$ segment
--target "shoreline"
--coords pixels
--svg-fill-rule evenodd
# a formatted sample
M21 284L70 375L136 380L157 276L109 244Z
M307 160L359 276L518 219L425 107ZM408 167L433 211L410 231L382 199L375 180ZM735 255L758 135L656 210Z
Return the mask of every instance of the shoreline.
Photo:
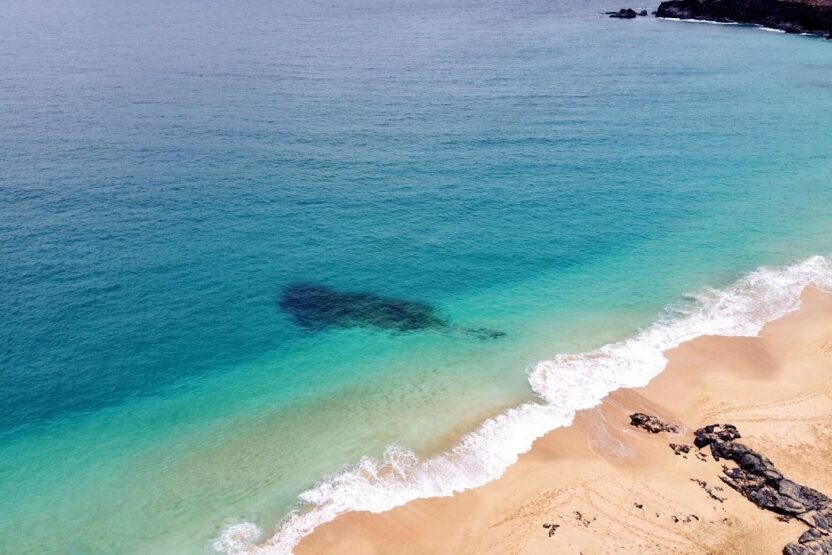
M300 542L294 553L536 553L555 550L559 552L611 552L617 547L684 552L741 552L748 549L777 553L806 528L795 522L779 522L774 514L762 510L719 482L721 465L711 459L675 455L668 442L689 443L693 429L715 422L731 422L741 429L748 445L770 457L790 478L829 494L832 484L824 458L832 452L832 434L824 433L822 423L832 423L832 295L809 286L801 294L801 308L767 324L757 337L701 336L667 352L668 366L645 387L617 390L606 397L600 406L579 411L572 425L550 431L498 479L449 497L418 499L381 513L350 512L318 527ZM648 434L629 425L628 413L645 412L682 426L681 435ZM694 479L723 490L713 492L725 502L717 501Z
M800 32L790 33L786 30L775 27L767 26L763 24L712 20L708 19L684 18L677 17L655 16L657 20L676 22L705 24L709 25L745 27L762 31L780 34L790 34L798 36L828 40L828 39L823 33L809 32Z
M688 23L695 23L725 26L734 26L745 27L782 34L787 34L787 31L773 27L769 27L761 24L752 23L732 22L704 19L686 18L674 17L656 16L656 19L666 21L670 21ZM823 37L819 35L811 33L796 33L801 36Z
M668 0L661 2L655 13L658 18L701 21L712 23L742 24L758 26L764 28L794 34L813 35L832 39L832 4L827 0L780 2L773 0L764 0L751 4L729 0L723 2L711 0Z

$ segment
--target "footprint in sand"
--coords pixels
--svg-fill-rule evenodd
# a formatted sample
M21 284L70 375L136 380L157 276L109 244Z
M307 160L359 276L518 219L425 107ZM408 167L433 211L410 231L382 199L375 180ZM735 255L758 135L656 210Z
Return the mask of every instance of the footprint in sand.
M832 358L832 337L825 339L825 341L820 345L820 349L825 357Z

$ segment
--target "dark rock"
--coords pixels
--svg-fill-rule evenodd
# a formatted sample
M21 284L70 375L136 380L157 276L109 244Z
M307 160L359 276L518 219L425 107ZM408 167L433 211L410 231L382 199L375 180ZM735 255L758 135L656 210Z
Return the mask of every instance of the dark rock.
M588 526L597 519L594 517L590 520L584 517L580 511L574 511L573 514L576 520L585 527L590 527Z
M680 429L678 425L665 423L655 416L647 415L643 413L634 413L630 415L630 424L651 433L667 432L672 433L680 433Z
M648 15L648 14L647 10L642 10L636 15L644 17Z
M828 515L818 514L813 515L813 520L816 527L826 532L830 532L830 519Z
M757 474L762 475L767 469L761 457L753 453L750 452L743 454L738 463L743 470Z
M762 473L767 482L772 483L776 483L783 478L782 474L775 470L771 469L767 469Z
M684 456L690 453L691 445L685 444L680 444L670 443L669 445L676 455L680 455Z
M637 13L633 9L629 8L623 8L616 12L605 12L610 18L627 19L632 19L637 17Z
M817 555L802 545L792 543L784 547L783 554L786 555Z
M810 528L799 537L798 543L804 544L822 538L823 534L819 530L815 528Z
M708 495L712 499L717 501L721 503L727 499L719 496L713 491L720 488L712 488L708 485L706 481L703 480L693 479L690 480L698 484Z
M542 527L548 529L548 537L551 538L556 532L560 525L555 523L544 523Z
M832 554L832 541L827 538L820 538L822 539L808 541L805 544L791 543L786 546L782 552L786 555L827 555Z
M742 437L736 427L730 424L723 425L710 425L695 431L694 445L700 449L717 441L724 442L729 442Z
M656 16L666 18L704 20L717 22L750 24L783 30L790 33L810 33L828 37L832 36L832 2L821 0L808 1L804 0L791 1L779 0L669 0L661 3L656 12Z
M802 27L798 24L785 22L780 24L777 28L781 30L791 34L799 34L803 32Z

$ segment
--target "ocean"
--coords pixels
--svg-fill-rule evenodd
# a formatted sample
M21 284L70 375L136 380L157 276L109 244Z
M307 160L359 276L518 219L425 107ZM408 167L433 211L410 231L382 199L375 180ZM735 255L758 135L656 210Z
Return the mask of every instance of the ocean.
M235 3L9 0L0 22L0 550L14 554L285 553L317 524L348 510L383 510L417 497L444 495L492 480L538 437L618 387L642 385L663 368L662 350L701 334L754 335L765 322L794 309L803 286L832 287L832 49L823 40L754 29L639 18L631 21L610 20L601 12L622 7L600 1L246 1ZM440 324L403 329L400 310L310 326L282 302L294 283L428 312Z

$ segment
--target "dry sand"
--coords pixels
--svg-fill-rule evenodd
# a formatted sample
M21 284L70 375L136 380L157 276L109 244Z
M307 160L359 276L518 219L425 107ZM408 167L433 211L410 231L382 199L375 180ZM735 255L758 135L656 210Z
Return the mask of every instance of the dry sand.
M674 454L668 443L692 443L692 430L710 423L731 423L739 427L745 444L770 458L788 478L832 495L832 295L807 288L800 309L766 326L758 338L701 337L668 352L668 368L644 388L615 391L597 408L580 412L572 426L550 432L498 480L451 497L417 500L384 513L348 513L319 528L299 545L295 554L493 554L584 553L781 553L784 544L795 541L806 527L797 521L782 522L772 513L761 510L719 480L721 465L708 456L703 462L694 449L686 458ZM683 434L650 434L629 425L629 414L640 410L683 426ZM692 479L704 480L724 502L717 501ZM543 523L559 524L552 537Z

